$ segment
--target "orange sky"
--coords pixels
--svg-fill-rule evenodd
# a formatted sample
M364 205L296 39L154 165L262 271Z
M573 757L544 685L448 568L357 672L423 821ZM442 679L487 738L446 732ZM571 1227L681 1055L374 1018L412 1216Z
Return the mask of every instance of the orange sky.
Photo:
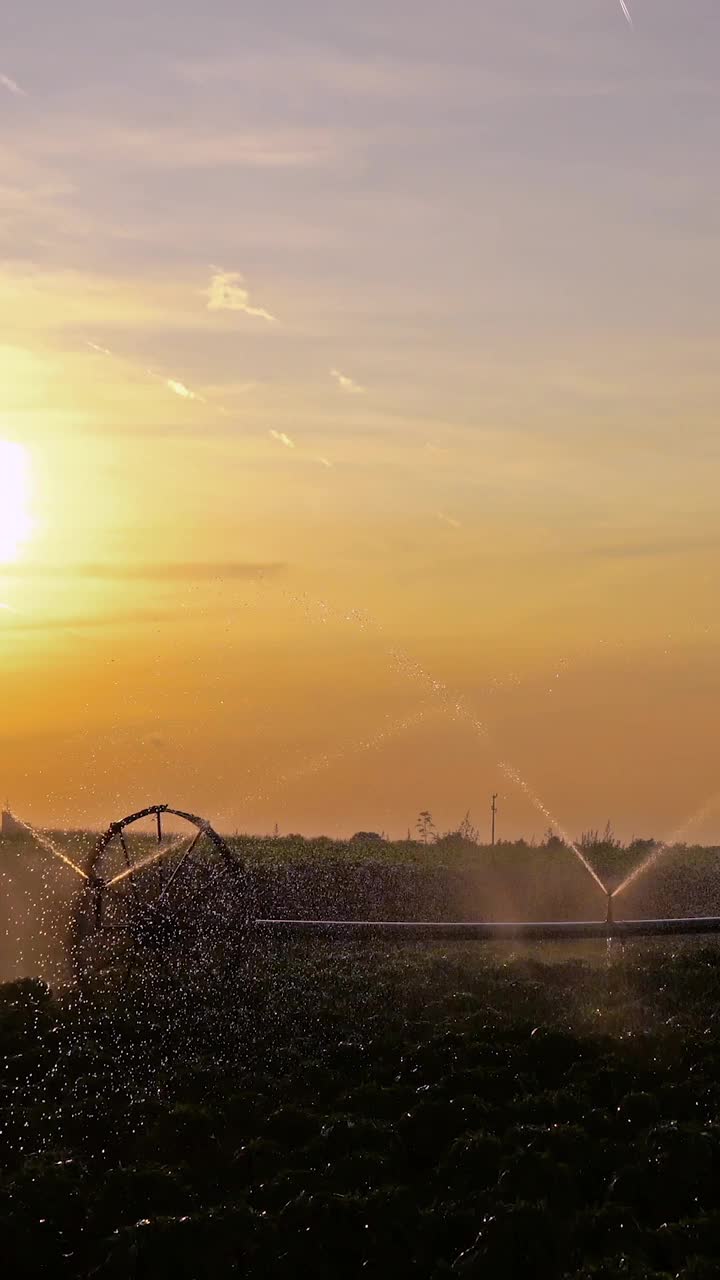
M454 0L444 17L426 0L340 13L310 0L300 29L288 5L251 17L215 0L205 17L161 3L149 19L135 0L101 23L86 0L73 0L62 30L33 7L2 53L0 87L4 197L0 244L0 785L19 814L41 824L102 824L147 802L166 801L204 813L225 828L341 833L368 827L402 835L425 807L445 830L469 811L484 826L491 792L500 790L500 834L542 835L548 821L496 766L509 760L571 833L613 820L620 833L666 836L713 795L718 686L717 347L717 176L707 158L718 149L709 32L720 33L716 6L658 1L630 28L612 3L480 5ZM697 835L718 839L720 812L709 812Z

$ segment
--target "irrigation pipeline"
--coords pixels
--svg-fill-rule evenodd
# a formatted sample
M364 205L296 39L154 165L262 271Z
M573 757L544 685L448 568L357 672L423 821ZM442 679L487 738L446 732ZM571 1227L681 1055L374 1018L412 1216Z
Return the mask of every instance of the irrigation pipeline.
M335 941L350 941L393 940L405 942L546 941L569 939L617 939L720 934L720 917L690 917L641 920L497 922L339 921L335 920L261 919L255 921L255 927L270 938L325 938Z

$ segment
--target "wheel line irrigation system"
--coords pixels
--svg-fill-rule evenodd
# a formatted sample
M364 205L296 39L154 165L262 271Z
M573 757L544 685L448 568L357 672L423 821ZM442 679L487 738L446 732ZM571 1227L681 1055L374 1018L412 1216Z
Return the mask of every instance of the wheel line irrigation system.
M445 921L314 919L249 917L245 924L263 936L281 938L323 938L333 940L427 942L537 941L707 935L720 933L720 916L617 920L614 916L613 900L617 893L606 890L607 914L605 920L493 921L449 922ZM178 850L178 844L172 844L132 866L123 834L127 827L144 818L155 818L158 844L163 843L162 814L171 814L188 822L197 832L190 846L183 851L183 860L193 850L201 835L206 836L227 869L242 869L241 861L206 819L166 804L156 804L145 808L113 823L97 838L86 869L82 869L65 854L49 836L12 814L19 827L28 832L43 850L58 858L81 878L80 895L91 897L97 928L102 929L103 900L116 882L129 877L134 887L137 875L150 863ZM98 868L104 854L116 838L126 859L126 869L111 879L98 875Z

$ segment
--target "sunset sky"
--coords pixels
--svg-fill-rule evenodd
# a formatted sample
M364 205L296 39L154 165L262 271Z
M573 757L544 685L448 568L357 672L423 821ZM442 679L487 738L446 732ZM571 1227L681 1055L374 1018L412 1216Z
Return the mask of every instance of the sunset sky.
M621 835L668 836L720 790L717 766L720 516L718 505L720 282L720 7L716 0L628 0L632 27L617 0L198 0L33 1L0 23L0 791L20 815L43 825L103 825L142 804L166 801L201 812L225 829L351 833L360 826L402 835L425 807L443 830L470 813L485 830L491 792L500 791L500 835L542 835L549 821L496 765L507 761L571 833L612 820ZM720 840L720 802L696 823L697 837Z

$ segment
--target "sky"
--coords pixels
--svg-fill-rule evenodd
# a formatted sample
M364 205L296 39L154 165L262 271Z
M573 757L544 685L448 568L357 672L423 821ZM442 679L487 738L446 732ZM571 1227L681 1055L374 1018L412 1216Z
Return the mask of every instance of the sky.
M577 833L612 821L620 835L668 836L699 810L697 837L720 840L715 736L720 703L717 486L720 298L718 8L716 0L627 0L628 19L617 0L368 0L364 3L155 0L155 4L35 0L0 21L0 791L22 817L43 825L103 825L146 803L166 802L203 813L223 829L348 834L361 827L403 836L423 808L447 831L468 812L485 831L493 791L499 792L498 833L541 837L549 824Z

